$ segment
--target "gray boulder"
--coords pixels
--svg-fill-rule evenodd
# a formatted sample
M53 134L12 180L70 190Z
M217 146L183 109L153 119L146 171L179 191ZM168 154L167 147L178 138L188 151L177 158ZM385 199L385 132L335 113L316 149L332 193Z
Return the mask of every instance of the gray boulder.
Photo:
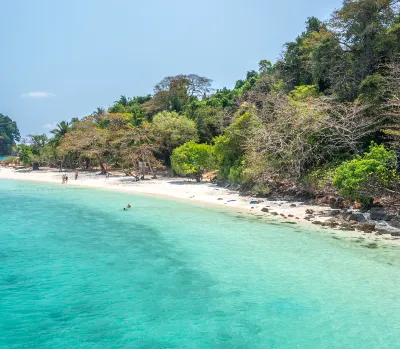
M362 213L353 213L351 212L347 214L344 217L345 220L350 221L361 222L365 222L366 220L366 219Z
M362 231L366 233L371 233L375 230L376 224L377 223L369 222L362 222L364 223L360 223L357 227L357 229Z
M395 217L389 221L388 224L392 226L392 227L399 228L400 230L400 217Z
M335 217L339 215L340 215L341 211L342 210L334 209L330 211L330 216Z
M369 212L370 212L370 216L371 220L390 221L393 217L393 215L382 208L371 208Z

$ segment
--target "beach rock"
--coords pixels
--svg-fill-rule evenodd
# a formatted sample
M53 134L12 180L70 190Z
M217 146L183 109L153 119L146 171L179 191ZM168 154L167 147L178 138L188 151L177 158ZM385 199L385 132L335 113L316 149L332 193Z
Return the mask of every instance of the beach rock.
M395 217L389 221L388 224L393 227L398 228L400 229L400 217Z
M271 212L271 214L275 216L280 215L276 212Z
M338 198L330 198L329 200L329 204L330 208L335 209L340 209L344 208L344 201L342 199Z
M334 209L330 211L329 214L330 216L335 217L341 214L341 210L335 209Z
M369 210L371 220L377 220L386 221L390 221L393 217L393 215L385 210L385 209L377 207L375 208L376 207L372 208Z
M218 198L219 199L216 199L220 201L225 199L221 198Z
M326 224L324 222L318 221L313 221L312 224L324 226Z
M374 232L376 225L376 223L370 222L362 222L364 223L360 223L357 227L357 229L362 231L366 233L372 233L373 230Z
M391 232L391 236L395 236L396 237L400 236L400 232Z
M298 205L295 204L291 204L290 207L296 207Z
M295 215L289 214L288 217L293 218L294 216Z
M394 231L389 228L383 227L379 227L375 229L377 230L376 231L382 235L386 235L387 234L389 235L394 232Z
M313 214L314 212L314 210L310 209L306 209L305 213L308 214Z
M344 215L344 219L348 221L363 222L367 221L366 220L366 219L362 213L354 213L350 212Z
M263 212L268 213L269 211L270 210L266 207L265 207L260 210Z
M343 223L340 223L340 228L341 230L345 230L354 231L355 229L354 225L350 223L345 222L341 222Z

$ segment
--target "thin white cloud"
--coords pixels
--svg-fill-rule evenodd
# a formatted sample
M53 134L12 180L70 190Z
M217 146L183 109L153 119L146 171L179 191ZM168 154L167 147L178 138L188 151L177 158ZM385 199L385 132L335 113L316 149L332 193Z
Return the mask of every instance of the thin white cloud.
M20 97L23 98L46 98L55 96L55 94L49 92L43 91L33 91L35 92L30 92L21 94Z
M48 123L41 126L42 128L50 130L55 129L57 124L56 122L52 123Z

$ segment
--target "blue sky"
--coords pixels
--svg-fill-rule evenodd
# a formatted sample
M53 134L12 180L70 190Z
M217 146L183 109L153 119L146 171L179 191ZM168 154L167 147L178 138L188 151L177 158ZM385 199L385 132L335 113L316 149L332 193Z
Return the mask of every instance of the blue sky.
M18 122L21 134L46 132L57 122L90 114L98 106L107 107L121 95L132 96L152 93L154 85L164 77L179 74L194 73L214 79L214 88L227 87L232 88L236 80L244 77L248 70L257 69L257 63L262 59L276 60L280 54L284 43L292 40L303 31L307 17L314 16L326 20L332 11L341 6L342 0L325 1L321 0L232 0L228 1L216 0L191 1L187 0L59 0L10 0L0 2L0 113L6 114Z

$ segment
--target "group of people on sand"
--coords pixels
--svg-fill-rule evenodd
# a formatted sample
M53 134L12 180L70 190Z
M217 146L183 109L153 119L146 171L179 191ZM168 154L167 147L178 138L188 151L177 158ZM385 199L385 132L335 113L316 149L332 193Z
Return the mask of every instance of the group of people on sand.
M62 177L62 184L68 184L68 178L67 174L64 174Z
M66 174L65 173L62 177L62 184L68 184L68 175ZM75 169L74 176L76 181L78 178L78 169Z

